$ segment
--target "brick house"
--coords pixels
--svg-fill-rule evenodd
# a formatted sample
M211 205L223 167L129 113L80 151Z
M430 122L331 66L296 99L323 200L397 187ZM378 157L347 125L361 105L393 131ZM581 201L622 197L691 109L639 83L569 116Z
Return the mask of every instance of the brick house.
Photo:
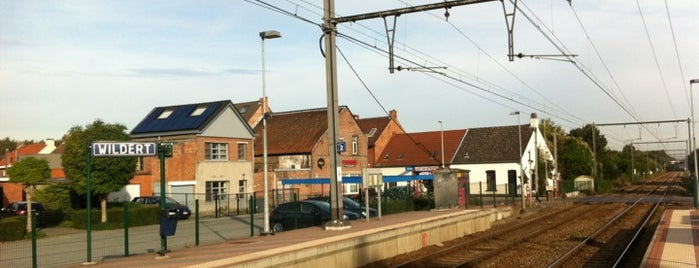
M173 156L165 160L166 193L180 202L192 206L194 197L199 199L201 211L213 210L215 202L224 202L223 206L239 204L240 200L245 198L244 194L253 192L255 188L247 181L252 180L253 168L253 145L254 133L243 116L238 111L231 101L212 102L160 107L155 108L129 133L134 141L153 141L173 144ZM135 176L126 190L127 198L143 195L160 195L160 160L156 157L141 157Z
M368 138L368 153L367 151L368 162L367 167L374 167L376 162L379 160L379 157L393 136L397 134L401 134L405 133L398 120L397 111L395 110L389 111L389 116L384 117L362 118L356 117L358 123Z
M61 154L65 145L56 146L56 141L52 139L48 139L38 143L28 144L19 146L16 150L6 152L0 161L0 199L2 202L2 207L6 207L10 202L22 201L27 200L21 184L11 183L6 170L11 167L16 162L27 157L33 157L41 159L45 159L49 162L49 166L51 170L51 179L48 183L55 182L65 182L65 174L62 167L61 158Z
M329 195L329 184L319 182L330 177L331 168L325 165L328 159L328 127L327 108L302 110L270 113L267 123L268 163L268 184L270 189L274 189L276 193L285 194L280 189L296 188L299 192L299 198L304 199L309 196ZM347 143L347 152L341 154L338 165L342 170L342 176L361 176L363 168L367 167L368 160L367 153L368 148L367 137L347 106L339 106L339 137ZM264 175L262 124L257 124L254 129L256 134L255 145L255 189L263 189ZM359 184L344 184L344 194L355 194L359 192ZM275 200L289 199L279 195L275 195Z

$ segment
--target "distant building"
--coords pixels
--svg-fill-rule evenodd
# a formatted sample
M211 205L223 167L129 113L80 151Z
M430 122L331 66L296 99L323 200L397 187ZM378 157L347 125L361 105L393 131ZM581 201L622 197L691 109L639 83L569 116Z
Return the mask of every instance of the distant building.
M2 200L2 207L6 207L9 203L17 201L25 201L26 197L21 184L11 183L7 171L14 163L24 158L33 157L47 160L51 171L51 182L65 182L65 174L62 167L61 156L65 145L56 146L56 141L52 139L47 139L38 143L21 145L15 150L6 152L0 160L0 200Z
M173 156L165 161L166 192L172 197L182 203L192 205L195 198L200 200L201 210L211 210L218 199L226 204L241 203L236 198L245 199L245 194L251 194L255 189L251 183L253 171L253 147L254 134L247 121L230 101L211 102L159 107L155 108L129 133L134 141L147 141L173 144ZM160 160L156 157L140 157L135 176L122 193L112 195L114 199L127 199L143 195L160 195ZM242 201L244 206L248 201Z
M329 184L321 183L330 179L330 172L334 172L329 165L328 120L326 108L312 109L271 113L267 121L267 129L268 181L269 189L279 193L274 196L275 200L283 200L285 194L289 192L280 189L299 189L299 198L303 199L309 196L329 195ZM338 162L343 177L352 176L361 176L363 168L367 167L367 137L351 112L346 106L339 106L339 112L340 124L338 134L340 139L347 143L347 151L342 153ZM264 181L263 136L262 124L257 124L255 128L255 189L259 190L263 188ZM356 184L344 184L343 194L358 194L360 185Z

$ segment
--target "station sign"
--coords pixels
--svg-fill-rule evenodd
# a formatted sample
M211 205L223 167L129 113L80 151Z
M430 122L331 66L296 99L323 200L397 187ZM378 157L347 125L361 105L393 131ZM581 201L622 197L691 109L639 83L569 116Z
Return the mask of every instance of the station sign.
M347 151L347 146L345 141L338 141L336 146L338 147L336 148L338 153L342 153Z
M113 157L118 156L128 157L139 156L156 156L158 153L158 148L157 143L153 142L112 142L109 141L105 142L92 142L92 156L96 157L105 156L109 156Z

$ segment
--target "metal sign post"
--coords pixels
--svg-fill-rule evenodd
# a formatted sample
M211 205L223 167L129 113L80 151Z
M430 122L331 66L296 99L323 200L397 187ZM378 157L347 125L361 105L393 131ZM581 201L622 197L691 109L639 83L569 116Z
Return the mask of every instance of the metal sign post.
M91 183L91 161L92 157L127 157L150 156L154 156L159 152L159 148L155 142L134 142L112 141L97 141L88 146L87 161L86 189L87 195L87 223L86 227L87 233L87 264L92 263L91 229L92 221L91 212L92 208L91 201L92 194ZM161 164L161 188L164 183L164 161ZM161 210L164 209L164 199L161 197ZM172 157L172 146L170 143L169 156ZM161 191L161 195L164 191L164 190Z

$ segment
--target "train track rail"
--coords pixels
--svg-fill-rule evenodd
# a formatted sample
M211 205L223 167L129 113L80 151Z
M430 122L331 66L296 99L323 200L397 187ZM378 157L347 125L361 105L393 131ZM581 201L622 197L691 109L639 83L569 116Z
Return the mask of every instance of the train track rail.
M647 205L639 205L645 196L638 199L596 231L591 235L583 240L551 263L546 267L566 267L568 261L575 257L581 258L585 259L583 267L617 267L624 262L630 252L630 249L636 244L642 231L646 228L649 221L656 213L664 198L670 190L675 177L661 182L662 184L656 185L646 196L658 192L662 192L661 196L649 209ZM620 222L634 216L633 210L642 211L643 217L641 221L636 224L633 234L629 239L625 239L621 238L606 244L608 245L603 251L601 250L591 256L587 256L590 251L585 248L599 246L591 242L604 236L611 236L625 230L627 224L621 224ZM631 193L648 190L643 186L638 186L629 192ZM633 224L638 221L632 220Z
M433 267L526 266L538 266L559 267L564 266L613 267L622 263L648 225L650 218L659 210L664 198L672 188L671 183L676 183L678 174L672 176L661 176L642 185L635 185L609 195L600 196L602 201L580 203L543 215L531 216L531 218L488 233L461 240L450 246L390 267ZM525 258L516 254L525 249L541 253L541 257ZM528 262L513 263L517 259L532 259Z

